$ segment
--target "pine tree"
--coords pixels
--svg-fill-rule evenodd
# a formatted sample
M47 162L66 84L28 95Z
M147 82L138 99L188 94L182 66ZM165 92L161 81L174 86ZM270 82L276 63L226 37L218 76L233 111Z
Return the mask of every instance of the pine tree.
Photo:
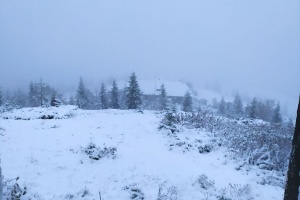
M29 99L28 98L28 103L30 107L34 107L39 106L38 95L38 93L37 84L33 82L30 82L28 95Z
M111 100L110 104L111 108L115 109L119 109L120 108L119 99L119 90L115 80L113 82L111 93Z
M98 96L100 95L94 95L94 93L90 91L90 90L86 88L86 92L87 100L86 109L96 109L99 99Z
M165 86L164 88L164 84L163 83L160 87L159 101L160 103L160 110L166 110L167 108L167 103L168 101Z
M55 91L53 91L51 98L50 105L53 106L58 107L61 103L57 98L57 92Z
M42 78L41 78L38 84L37 85L38 94L38 98L40 106L44 106L45 105L47 100L46 97L46 85Z
M73 96L74 95L70 96L69 101L69 105L75 105L75 101Z
M300 182L300 178L299 174L300 170L300 96L299 99L297 114L296 123L294 131L294 134L292 142L292 148L290 156L288 172L287 173L287 179L286 183L284 196L284 200L294 200L298 199Z
M280 111L280 104L278 103L275 108L274 110L273 119L272 117L272 122L275 123L280 124L282 121L282 117Z
M4 102L3 97L2 90L0 86L0 106L2 106Z
M219 113L223 115L225 115L226 111L226 103L224 99L224 98L223 96L219 104Z
M240 117L243 113L243 106L242 101L238 93L237 95L236 93L233 104L234 114Z
M15 91L14 92L9 101L10 101L10 102L13 107L18 109L21 108L25 107L27 102L26 101L27 97L26 93L25 93L19 89Z
M162 120L159 125L158 130L166 129L171 131L171 133L174 133L178 131L178 129L176 125L177 124L176 109L175 105L171 106L173 107L167 109Z
M251 118L256 119L258 116L258 110L257 106L258 102L256 98L254 98L251 103L249 107L249 118Z
M82 109L86 109L87 108L89 103L86 89L82 78L80 78L80 79L77 91L76 98L76 103L78 107Z
M265 121L272 122L272 120L274 113L275 101L273 100L268 99L263 101L261 100L257 102L257 115L256 117Z
M100 98L100 105L101 109L107 109L108 107L107 95L106 88L104 82L103 84L102 82L99 96Z
M191 112L192 110L192 104L193 104L191 95L189 91L187 91L184 96L182 108L183 111L187 112Z
M140 108L141 104L142 104L141 97L141 93L137 79L135 73L132 73L130 77L129 84L129 85L126 89L126 104L128 109L136 109Z

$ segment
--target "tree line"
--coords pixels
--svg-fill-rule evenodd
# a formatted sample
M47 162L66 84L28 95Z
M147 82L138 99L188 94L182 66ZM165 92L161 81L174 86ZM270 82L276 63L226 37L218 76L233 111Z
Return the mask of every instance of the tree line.
M276 104L275 100L268 99L264 100L260 99L259 100L255 97L253 98L251 102L244 106L240 96L239 94L236 94L233 102L227 101L222 97L221 101L214 100L213 107L217 109L219 114L223 116L225 116L229 118L238 118L245 117L243 118L261 119L265 121L275 123L279 123L279 124L283 122L283 117L282 117L280 104L278 101Z
M132 73L129 78L128 85L127 87L120 89L114 80L110 89L103 83L101 84L100 91L98 94L93 93L86 87L82 78L80 78L77 88L75 96L70 96L68 100L59 92L41 79L37 82L30 82L28 92L18 90L13 93L4 95L0 87L0 106L3 110L7 110L15 108L45 106L56 106L69 104L70 105L76 105L82 109L142 109L142 108L158 110L165 110L171 107L172 103L163 84L160 87L159 94L152 99L145 99L141 90L135 73ZM264 100L260 100L255 97L250 103L244 106L239 94L236 94L233 101L227 101L222 97L220 101L214 99L211 106L221 115L230 118L239 118L241 117L257 119L261 119L265 121L276 123L281 123L283 121L280 108L280 104L270 99ZM202 104L193 98L191 93L187 91L182 99L181 106L182 111L187 112L191 112ZM147 101L152 101L150 106L145 106Z
M4 94L0 87L0 107L4 108L8 110L15 108L19 109L23 107L53 106L66 105L66 104L75 105L82 109L106 109L110 108L115 109L141 109L143 101L142 93L135 73L132 73L129 78L128 87L121 89L118 88L116 81L113 81L112 86L109 91L104 83L101 84L100 91L98 94L93 93L86 87L82 78L79 81L75 96L71 96L67 99L59 92L41 79L37 82L30 82L28 89L28 92L20 90L18 90L12 93L8 92ZM159 98L160 109L166 109L168 98L163 84L161 87Z

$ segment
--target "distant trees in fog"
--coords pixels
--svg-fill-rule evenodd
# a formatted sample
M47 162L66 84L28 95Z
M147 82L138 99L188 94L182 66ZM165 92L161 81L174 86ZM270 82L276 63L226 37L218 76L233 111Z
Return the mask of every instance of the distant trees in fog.
M184 96L182 108L183 111L187 112L191 112L193 110L192 97L189 91L187 91Z
M100 104L100 108L103 109L108 109L108 104L107 93L106 88L104 82L103 84L102 82L99 96Z
M276 104L274 100L267 99L265 100L258 100L255 96L249 104L244 107L241 99L239 95L240 94L236 94L233 102L226 102L223 96L219 103L215 98L213 105L214 103L213 107L218 108L218 112L220 115L232 118L242 117L256 119L261 119L268 122L277 123L281 124L283 120L279 103Z
M4 92L3 88L0 88L0 112L1 112L15 108L30 107L45 106L58 106L62 104L76 105L82 109L106 109L110 108L115 109L142 109L159 110L164 111L171 107L174 102L181 105L182 112L192 112L198 109L202 102L194 98L188 90L183 97L175 97L175 100L169 97L164 84L161 85L158 90L157 88L158 94L143 94L141 90L135 73L132 73L126 86L120 89L115 80L112 83L111 87L107 87L103 82L99 88L99 92L93 93L85 86L84 80L80 77L75 95L70 95L67 101L63 95L41 79L37 82L30 82L27 91L17 90L12 92L8 91ZM279 124L285 121L282 116L280 104L271 99L262 100L255 97L245 107L239 94L235 94L233 101L227 101L222 97L219 101L215 98L212 102L212 105L208 105L209 106L222 116L230 118L246 118L261 119L268 122ZM207 106L207 102L207 101L203 104Z
M86 109L106 109L110 108L117 109L121 108L126 109L137 109L141 107L142 103L141 91L136 77L135 73L132 73L129 80L128 87L126 87L122 90L119 90L116 81L113 81L112 87L110 91L107 91L106 87L104 83L101 84L99 95L94 96L85 86L82 78L80 78L78 87L76 95L76 104L79 108ZM73 97L71 97L69 101L70 105L74 102Z
M167 106L168 100L168 99L166 91L164 84L163 83L160 87L159 100L159 109L162 110L166 110L168 105Z
M112 86L112 88L110 94L111 94L110 107L113 109L118 109L120 108L119 99L119 90L116 82L114 79Z

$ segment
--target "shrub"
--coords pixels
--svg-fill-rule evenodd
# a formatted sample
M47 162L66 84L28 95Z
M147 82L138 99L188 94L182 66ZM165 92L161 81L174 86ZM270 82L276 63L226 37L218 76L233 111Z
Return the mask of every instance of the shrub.
M227 147L232 158L240 160L244 160L250 165L255 165L262 169L279 171L284 172L287 170L289 156L291 148L291 140L293 133L292 129L284 125L280 126L260 120L246 119L227 119L229 118L215 116L209 109L199 109L198 112L186 113L172 113L166 114L160 124L159 129L169 129L173 133L178 132L175 128L179 125L191 128L199 129L213 133L213 135L219 138L218 145ZM214 146L208 145L198 147L200 153L210 152ZM172 120L167 120L169 118Z
M105 157L112 157L113 159L116 158L116 154L117 148L115 147L106 147L106 146L103 148L98 147L92 142L90 142L86 147L82 149L89 157L90 158L94 160L98 160Z
M214 189L215 188L215 184L214 181L207 179L209 178L205 175L203 174L199 176L194 184L195 186L195 184L199 185L200 188L206 190L210 189L210 188Z
M159 188L157 200L177 200L177 188L175 186L171 186L166 188L165 183L161 183L163 184L159 184Z
M178 123L176 115L176 111L175 107L171 109L169 109L165 112L164 116L159 125L158 130L162 130L162 129L171 131L171 133L179 132L176 124Z
M19 200L23 197L22 196L26 195L27 191L27 188L25 187L20 187L17 181L19 178L19 177L15 179L15 183L12 184L8 182L5 185L5 189L3 193L3 195L4 199L15 200Z
M126 186L125 185L124 190L128 190L130 194L130 199L139 200L143 200L145 199L144 194L139 187L138 188L136 184L131 184L133 185Z

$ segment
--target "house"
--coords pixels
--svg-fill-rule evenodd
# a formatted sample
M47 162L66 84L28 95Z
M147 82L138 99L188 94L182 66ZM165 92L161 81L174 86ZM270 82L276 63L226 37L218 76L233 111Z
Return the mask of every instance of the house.
M167 96L171 101L172 103L176 104L180 104L183 102L183 98L186 92L190 90L188 86L184 83L180 81L172 81L160 79L155 79L157 80L139 80L139 84L142 92L143 94L143 98L145 107L152 108L157 108L158 106L158 100L160 92L160 88L163 83L165 85L164 86L166 90Z

